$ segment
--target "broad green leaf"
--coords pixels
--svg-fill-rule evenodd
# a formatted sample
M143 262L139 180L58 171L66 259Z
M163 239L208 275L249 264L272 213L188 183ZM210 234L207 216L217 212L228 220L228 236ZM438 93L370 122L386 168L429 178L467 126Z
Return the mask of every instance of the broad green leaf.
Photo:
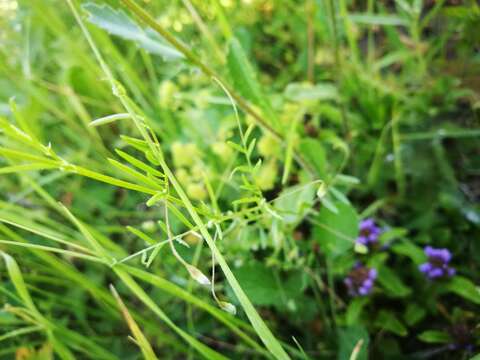
M411 293L411 289L405 285L397 274L391 270L386 266L379 266L378 271L378 276L377 280L390 295L396 297L405 297Z
M339 212L335 214L323 206L314 222L315 228L314 235L321 248L327 255L332 256L340 255L353 248L357 236L359 231L359 220L356 210L349 204L337 201L333 203Z
M324 180L326 177L326 170L327 166L326 153L320 141L309 138L301 140L299 145L299 149L302 154L309 163L313 165L319 177Z
M406 328L396 316L392 312L384 310L381 310L379 314L376 319L375 323L379 328L387 330L396 334L400 336L406 336L408 332Z
M95 3L87 3L82 6L85 11L89 14L88 21L116 36L120 37L127 40L135 41L140 47L153 54L162 56L164 60L175 60L182 59L184 56L165 42L161 37L152 31L147 29L146 31L142 28L126 14L121 10L116 10L105 4L100 5Z
M368 298L366 297L357 297L352 299L348 306L346 313L346 324L350 326L354 325L354 324L358 323L362 310L364 307L368 302Z
M257 305L280 305L282 300L280 296L280 290L276 280L275 275L272 269L266 267L260 263L256 262L251 264L246 265L234 270L234 273L240 285L252 302Z
M418 339L424 342L429 343L450 343L452 339L451 338L449 334L445 332L436 330L427 330L418 335Z
M300 220L311 207L314 200L316 187L314 183L309 185L298 185L287 188L282 191L274 203L274 208L282 217L285 222L289 224L293 224Z
M280 309L284 309L288 302L300 296L305 286L300 273L286 274L280 274L276 275L273 269L266 266L259 262L253 262L234 270L234 274L247 295L254 304L264 306L273 305Z
M337 357L338 360L350 360L355 348L358 347L361 341L361 347L359 352L356 358L358 360L367 360L368 356L369 336L367 331L363 326L351 326L353 327L343 328L338 330L338 339L339 347Z
M464 277L456 275L446 285L446 289L457 294L457 295L461 296L470 301L476 304L480 304L480 287L476 285L470 280Z
M228 69L236 90L245 98L261 108L265 115L268 117L269 123L274 125L278 123L278 118L274 112L269 100L264 93L261 86L257 80L255 72L248 59L239 41L233 37L230 42L227 60Z

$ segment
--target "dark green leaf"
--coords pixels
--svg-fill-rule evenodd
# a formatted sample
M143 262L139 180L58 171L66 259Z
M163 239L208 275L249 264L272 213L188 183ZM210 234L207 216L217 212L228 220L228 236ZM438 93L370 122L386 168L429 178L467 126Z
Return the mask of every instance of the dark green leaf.
M378 281L385 289L391 296L398 297L405 297L411 293L411 289L404 285L404 284L397 274L385 266L379 266L378 271Z
M412 326L416 324L424 318L426 314L426 310L415 303L409 303L404 314L404 319L407 324L407 325Z
M361 346L360 351L356 359L359 360L367 360L368 356L369 337L368 333L364 327L360 326L354 326L346 328L339 329L338 334L339 348L337 358L339 360L349 360L353 351L359 342L363 341Z
M418 335L418 339L419 339L424 342L429 343L447 343L451 342L451 338L448 333L442 331L432 330L427 330Z
M380 328L391 332L397 335L402 336L406 336L408 332L406 328L397 318L393 313L385 310L381 310L376 320L375 324Z
M455 293L460 296L464 297L466 299L471 301L476 304L480 304L480 288L473 283L473 282L468 279L461 276L454 276L449 282L446 286L448 290Z

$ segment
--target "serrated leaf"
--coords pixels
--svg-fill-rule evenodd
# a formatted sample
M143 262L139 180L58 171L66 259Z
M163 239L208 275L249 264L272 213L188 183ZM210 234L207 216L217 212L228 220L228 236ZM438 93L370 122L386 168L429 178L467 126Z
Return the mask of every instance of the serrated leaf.
M116 10L105 4L100 5L95 3L87 3L82 5L82 8L89 14L88 21L93 24L105 30L111 34L127 40L134 41L141 47L147 51L153 54L162 56L164 60L178 60L184 58L183 54L164 42L162 38L152 31L143 29L122 10Z

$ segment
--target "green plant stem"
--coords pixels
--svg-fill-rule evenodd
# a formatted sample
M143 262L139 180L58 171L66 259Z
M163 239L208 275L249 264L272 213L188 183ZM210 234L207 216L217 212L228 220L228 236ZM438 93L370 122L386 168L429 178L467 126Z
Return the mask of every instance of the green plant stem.
M211 49L220 63L221 64L225 64L225 59L220 48L212 34L208 28L205 24L193 5L190 0L182 0L184 5L191 14L193 20L206 40Z
M330 19L332 28L333 38L334 56L335 66L335 82L339 91L340 91L342 82L341 77L342 69L342 65L340 56L339 41L337 26L335 3L333 0L328 0L329 15ZM347 141L350 141L351 137L350 128L346 115L346 111L343 99L340 98L340 108L341 114L344 133Z
M315 36L314 25L316 5L314 0L307 0L305 8L307 17L307 78L309 82L313 84L315 80L314 77L315 53Z
M405 190L406 186L405 182L405 178L401 153L401 136L399 128L399 124L400 114L394 114L392 121L392 139L394 154L394 160L395 174L398 192L401 197L405 194Z

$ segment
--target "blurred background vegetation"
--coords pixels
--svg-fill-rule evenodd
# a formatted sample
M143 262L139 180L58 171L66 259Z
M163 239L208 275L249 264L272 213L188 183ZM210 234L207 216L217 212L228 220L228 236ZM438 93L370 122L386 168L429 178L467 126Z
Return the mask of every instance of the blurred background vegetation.
M163 193L171 179L122 104L125 95L149 135L159 143L166 162L208 229L244 291L291 358L388 359L469 359L479 350L480 166L480 7L476 1L434 0L211 0L136 1L177 43L159 33L125 1L72 2L117 84L110 82L66 0L0 0L0 246L5 266L0 267L0 357L6 359L103 358L131 359L142 358L180 359L213 358L256 359L272 357L257 336L268 336L249 322L237 294L211 254L176 186L166 201ZM450 249L457 274L452 278L429 282L417 268L427 260L422 248L427 245ZM366 296L352 296L343 282L358 263L378 271L373 291ZM355 245L361 219L373 218L382 230L378 246L371 248ZM215 285L201 287L202 276L187 270L179 257L206 275L216 268ZM173 247L142 250L172 236L185 234ZM167 204L172 216L164 218Z

